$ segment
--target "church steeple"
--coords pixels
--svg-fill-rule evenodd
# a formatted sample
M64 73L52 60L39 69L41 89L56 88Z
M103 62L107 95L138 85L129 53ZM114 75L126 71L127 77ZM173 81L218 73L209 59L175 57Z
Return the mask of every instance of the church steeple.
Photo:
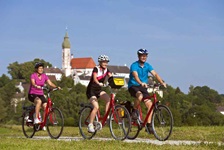
M62 42L62 46L63 50L65 48L71 48L69 39L67 29L66 32L63 43Z
M66 76L72 75L71 74L71 66L70 64L71 60L71 56L70 43L68 35L67 29L66 27L66 32L63 43L62 44L62 70L64 71L65 75Z

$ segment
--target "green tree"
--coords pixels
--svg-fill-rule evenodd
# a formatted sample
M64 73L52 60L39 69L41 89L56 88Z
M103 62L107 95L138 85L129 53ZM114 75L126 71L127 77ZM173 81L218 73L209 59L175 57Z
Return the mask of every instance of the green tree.
M14 114L14 108L11 104L11 101L16 92L15 82L13 81L11 81L4 86L5 87L0 88L0 96L2 103L4 107L3 111L4 113L4 111L8 113L7 114L6 116L4 115L1 117L0 118L2 118L2 120L10 120L12 115Z
M10 82L10 78L4 74L0 77L0 88L4 86L8 83Z
M61 79L61 81L59 81L57 85L63 88L67 88L65 87L69 88L72 88L74 85L74 80L70 77L66 77L63 75Z
M20 66L20 65L17 61L11 64L9 64L8 68L7 66L8 72L11 76L12 78L13 79L24 79L22 76L21 72L19 71L21 71Z
M7 115L7 111L5 110L7 110L5 106L5 103L1 97L0 98L0 122L2 122L2 121Z
M11 64L9 64L8 68L7 66L8 70L8 73L11 75L12 79L25 79L28 83L30 79L30 75L34 72L34 67L36 62L40 62L44 63L45 66L47 66L51 67L52 65L48 62L44 61L46 60L36 58L32 61L26 62L19 64L17 61Z

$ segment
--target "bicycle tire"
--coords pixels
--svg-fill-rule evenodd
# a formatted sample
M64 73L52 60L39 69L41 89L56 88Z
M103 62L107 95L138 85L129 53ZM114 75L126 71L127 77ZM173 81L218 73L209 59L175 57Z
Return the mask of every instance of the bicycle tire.
M154 109L152 117L152 127L153 133L156 139L160 140L158 141L163 141L167 140L170 136L172 132L173 126L173 118L172 113L168 107L164 105L159 105Z
M61 109L56 108L52 108L47 117L47 122L46 122L47 124L46 125L49 136L53 139L58 139L61 135L63 131L64 123L64 118L61 111L59 110Z
M96 129L95 132L92 133L88 132L89 117L91 113L92 109L91 107L85 106L84 106L80 112L79 119L79 129L80 133L84 139L92 139L95 135L97 131ZM95 120L98 121L98 117L96 116Z
M141 129L140 125L137 120L132 120L131 123L130 131L127 137L127 139L134 140L136 137L137 139L137 135L138 136Z
M128 111L124 106L118 105L116 107L115 105L114 113L111 113L110 115L109 122L109 126L112 137L116 140L122 140L126 139L130 131L130 126L131 122L130 115Z
M35 128L33 122L34 121L32 118L32 122L29 122L27 121L30 115L33 115L32 111L34 110L27 110L23 113L22 118L22 128L24 135L28 138L32 138L34 136L35 132Z

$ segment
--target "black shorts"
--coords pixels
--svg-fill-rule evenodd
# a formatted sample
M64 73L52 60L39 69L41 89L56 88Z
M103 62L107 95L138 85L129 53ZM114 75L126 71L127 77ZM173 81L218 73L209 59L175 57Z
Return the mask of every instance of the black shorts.
M128 90L132 97L136 97L136 94L139 90L143 95L143 100L146 99L148 99L150 96L147 90L148 89L141 86L131 86Z
M34 102L35 98L37 97L41 99L42 103L43 105L43 103L47 103L47 101L44 95L28 94L28 97L29 101Z
M92 96L96 96L97 98L97 100L100 96L101 91L102 93L102 89L100 88L87 87L86 95L89 100Z

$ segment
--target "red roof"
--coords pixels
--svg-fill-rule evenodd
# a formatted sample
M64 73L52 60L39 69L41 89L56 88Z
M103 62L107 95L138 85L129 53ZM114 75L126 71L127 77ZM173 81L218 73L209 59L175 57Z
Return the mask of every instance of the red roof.
M94 68L96 65L92 58L91 57L87 57L85 58L73 58L71 61L71 65L72 69L81 69L90 68Z

